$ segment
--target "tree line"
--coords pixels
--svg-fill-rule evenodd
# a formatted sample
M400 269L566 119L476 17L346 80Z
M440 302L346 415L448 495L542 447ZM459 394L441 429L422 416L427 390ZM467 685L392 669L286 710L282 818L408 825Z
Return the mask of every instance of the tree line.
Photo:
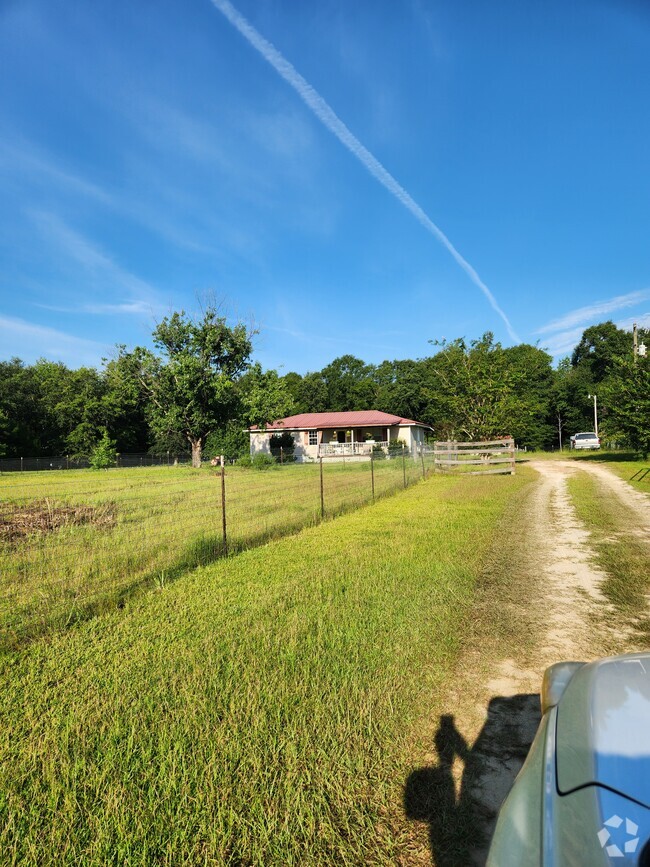
M566 446L571 433L594 430L593 395L597 393L601 434L607 439L645 454L650 450L650 359L632 355L632 335L609 321L587 328L572 353L553 368L551 355L537 346L524 344L503 348L488 331L478 339L434 342L428 357L368 364L353 355L341 355L318 372L279 374L251 361L254 334L241 323L231 327L211 308L198 320L177 312L161 321L153 333L154 349L117 347L115 356L99 368L74 368L42 359L29 366L16 358L0 363L0 456L12 457L61 454L90 455L100 441L110 441L120 453L139 452L191 451L196 465L205 451L234 457L249 451L245 428L294 413L377 409L432 425L436 439L474 440L509 434L521 445L534 450ZM640 330L640 340L648 339L648 332Z

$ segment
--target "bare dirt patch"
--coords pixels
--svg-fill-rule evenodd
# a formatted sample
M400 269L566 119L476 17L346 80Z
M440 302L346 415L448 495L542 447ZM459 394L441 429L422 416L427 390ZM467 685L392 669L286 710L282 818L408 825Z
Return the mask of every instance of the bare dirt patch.
M634 511L636 525L648 532L649 501L603 468L570 461L540 461L529 464L540 475L537 482L512 516L515 539L511 551L497 563L478 600L474 623L468 625L467 649L459 664L453 688L438 704L442 714L431 725L432 751L424 756L425 765L412 772L405 786L405 813L428 826L426 839L422 823L412 836L404 864L434 864L438 867L460 867L465 864L484 865L498 811L524 761L540 720L539 688L545 667L561 660L587 660L628 650L632 633L621 628L615 610L600 589L608 574L596 567L591 534L577 516L567 489L567 479L576 472L591 472Z
M4 507L0 515L0 541L15 543L36 534L47 534L65 527L89 525L105 528L114 526L116 519L116 507L112 504L99 507L87 505L56 505L46 499L23 506Z

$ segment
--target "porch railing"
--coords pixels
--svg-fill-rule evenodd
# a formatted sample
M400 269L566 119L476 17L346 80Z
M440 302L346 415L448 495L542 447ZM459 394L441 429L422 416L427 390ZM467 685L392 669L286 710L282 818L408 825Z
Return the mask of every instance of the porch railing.
M319 456L337 456L370 455L374 446L379 446L386 452L389 444L388 441L376 441L374 442L368 442L340 443L336 442L328 443L321 443L318 452Z

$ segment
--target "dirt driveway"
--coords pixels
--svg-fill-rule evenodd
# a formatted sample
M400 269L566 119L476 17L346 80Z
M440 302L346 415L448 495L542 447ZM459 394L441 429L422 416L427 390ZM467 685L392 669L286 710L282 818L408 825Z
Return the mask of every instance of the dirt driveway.
M530 462L540 478L522 505L516 524L523 535L516 562L502 564L502 568L513 570L496 594L488 594L483 604L491 614L482 618L479 610L467 630L473 633L458 669L455 687L444 699L442 712L431 731L432 750L409 776L405 789L405 810L415 829L403 864L455 867L465 864L484 864L498 810L526 756L540 718L538 693L544 668L555 662L568 659L583 660L634 649L634 636L600 589L606 575L596 564L590 533L577 516L566 483L574 473L589 472L599 484L601 495L620 498L627 527L650 543L650 500L603 467L587 462L554 460ZM495 605L502 614L494 621Z

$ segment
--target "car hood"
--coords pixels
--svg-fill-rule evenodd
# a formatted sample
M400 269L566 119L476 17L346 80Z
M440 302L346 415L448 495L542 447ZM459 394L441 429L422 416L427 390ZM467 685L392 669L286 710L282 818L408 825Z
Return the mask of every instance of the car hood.
M556 730L557 782L560 794L567 794L588 785L604 786L650 808L650 652L606 659L586 665L578 670L569 683L558 706Z

